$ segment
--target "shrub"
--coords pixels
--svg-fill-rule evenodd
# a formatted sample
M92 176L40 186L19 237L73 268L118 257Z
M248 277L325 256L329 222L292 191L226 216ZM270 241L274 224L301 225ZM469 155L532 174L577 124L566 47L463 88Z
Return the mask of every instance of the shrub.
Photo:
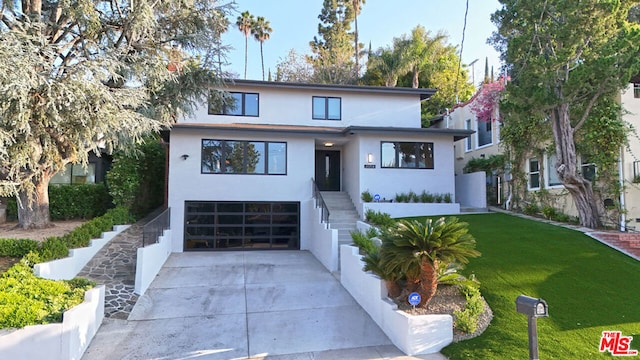
M62 238L58 237L49 237L43 242L41 244L37 252L42 262L45 262L66 257L68 256L69 252L69 248L66 243Z
M0 238L0 256L11 257L15 257L19 258L24 256L37 248L39 244L38 241L30 239L6 239Z
M542 209L542 213L545 218L550 220L556 217L557 213L556 209L551 206L547 205L544 205Z
M484 309L484 304L479 290L477 286L461 285L460 290L465 297L467 302L464 310L454 311L455 321L455 326L457 329L466 333L472 333L477 330L478 320Z
M364 233L358 230L359 231L354 231L350 232L351 237L355 245L357 245L362 252L366 255L371 253L375 251L377 247L371 239L375 236L369 237L370 233Z
M365 220L371 224L380 226L381 227L387 227L393 225L395 222L388 213L383 213L378 211L374 211L370 209L365 212Z
M361 197L362 201L367 202L371 202L373 201L373 197L369 190L367 190L362 192Z
M445 194L444 195L444 202L447 203L451 203L453 202L452 198L452 194L451 193L447 193Z
M431 194L425 191L423 191L420 196L420 202L425 203L430 203L434 202L434 196Z
M0 328L20 328L30 325L44 324L61 321L63 312L83 302L85 291L96 285L92 281L77 279L69 281L57 281L39 278L34 275L27 261L22 261L9 269L0 279Z
M540 211L540 210L537 204L533 203L527 203L523 209L523 212L528 215L535 215L539 213Z

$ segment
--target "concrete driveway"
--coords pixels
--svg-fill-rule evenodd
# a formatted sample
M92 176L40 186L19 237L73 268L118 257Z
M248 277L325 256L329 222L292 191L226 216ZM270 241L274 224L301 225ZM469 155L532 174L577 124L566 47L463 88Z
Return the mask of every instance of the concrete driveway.
M140 298L127 320L106 319L84 356L84 360L120 359L242 359L246 358L295 359L343 358L364 359L388 358L402 355L379 328L332 275L307 251L248 251L243 252L193 253L178 253L172 254L144 296Z

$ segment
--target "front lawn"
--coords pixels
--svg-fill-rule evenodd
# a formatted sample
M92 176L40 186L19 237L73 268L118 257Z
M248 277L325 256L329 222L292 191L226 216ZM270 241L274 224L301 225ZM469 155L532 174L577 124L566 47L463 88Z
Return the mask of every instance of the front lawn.
M576 359L611 358L611 355L598 353L602 331L616 330L627 336L635 336L630 348L640 350L640 263L578 232L563 228L504 214L459 215L460 219L469 223L471 232L477 240L477 249L482 253L481 257L472 260L464 271L467 276L474 272L481 283L481 292L495 313L489 328L479 337L451 345L441 351L451 359L528 359L527 317L515 311L515 300L518 295L523 294L544 299L549 304L549 317L538 319L539 354L541 359Z

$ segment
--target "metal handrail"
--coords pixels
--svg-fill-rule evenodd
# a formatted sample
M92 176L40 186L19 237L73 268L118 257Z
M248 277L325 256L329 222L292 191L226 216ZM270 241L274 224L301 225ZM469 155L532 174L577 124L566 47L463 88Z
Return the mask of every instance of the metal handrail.
M165 210L148 223L144 225L143 230L143 247L153 244L157 243L159 239L162 235L164 231L170 228L170 208L168 208Z
M321 219L323 223L328 223L329 215L329 210L326 204L316 183L314 179L312 177L313 195L313 196L316 200L316 208L321 207Z

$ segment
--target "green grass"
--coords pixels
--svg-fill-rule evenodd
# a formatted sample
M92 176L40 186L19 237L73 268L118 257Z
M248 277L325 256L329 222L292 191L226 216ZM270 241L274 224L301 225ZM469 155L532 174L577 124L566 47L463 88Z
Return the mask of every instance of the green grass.
M461 220L469 223L471 232L477 240L477 249L482 252L482 256L471 261L464 271L468 275L474 272L481 283L481 291L493 310L494 317L488 329L479 337L451 345L441 351L451 359L528 359L527 317L515 311L515 298L521 294L542 298L548 302L550 317L538 319L539 354L541 359L576 359L613 358L608 354L599 353L598 348L602 330L620 330L625 335L635 335L631 348L640 350L640 263L594 240L579 232L503 214L460 215Z

